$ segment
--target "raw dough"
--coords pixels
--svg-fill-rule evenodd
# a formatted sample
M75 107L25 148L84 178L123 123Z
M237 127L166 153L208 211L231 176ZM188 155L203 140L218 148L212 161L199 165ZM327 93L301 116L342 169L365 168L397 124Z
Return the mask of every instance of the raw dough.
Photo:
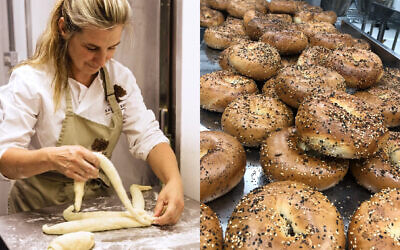
M74 181L74 185L75 201L74 205L76 213L77 212L79 212L81 207L83 195L84 195L84 190L85 182L82 182Z
M94 240L94 234L90 232L79 231L79 232L68 233L58 237L51 241L51 242L47 249L50 250L87 250L91 249L94 245L95 241Z
M98 218L91 218L78 220L74 220L66 222L59 223L51 226L45 225L42 228L43 232L47 234L64 234L79 231L88 231L93 232L111 230L126 228L135 227L143 227L149 225L138 223L134 218L130 217L104 217L100 219Z

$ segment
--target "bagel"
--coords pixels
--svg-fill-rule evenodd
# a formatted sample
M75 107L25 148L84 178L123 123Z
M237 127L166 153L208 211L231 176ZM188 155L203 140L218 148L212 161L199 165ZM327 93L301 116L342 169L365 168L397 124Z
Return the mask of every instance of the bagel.
M255 147L259 146L269 133L292 125L294 120L293 113L285 104L278 99L260 94L256 95L245 95L239 97L229 104L222 114L221 124L223 130L237 138L244 146Z
M274 47L278 50L281 55L291 55L300 54L308 45L308 39L306 35L302 32L298 30L290 28L285 29L269 29L265 31L259 40L270 45Z
M232 46L236 45L237 44L241 44L243 45L248 43L252 43L254 41L248 40L250 39L237 38L233 40L232 39L231 45L227 48L223 50L220 54L218 58L218 62L220 66L223 70L227 70L229 71L236 72L236 70L229 64L228 59L229 55L232 53Z
M219 26L220 25L224 22L224 17L222 13L216 10L203 6L200 10L200 26L203 27Z
M337 90L346 91L346 85L343 77L336 72L321 66L303 65L304 66L296 65L291 65L280 70L276 77L276 87L275 89L277 94L282 101L291 107L298 108L300 104L306 97L315 93L321 93L332 90Z
M300 65L317 65L326 67L328 58L329 56L332 52L331 50L321 46L314 46L306 49L301 53L298 59L297 64Z
M216 214L211 208L204 204L200 203L200 247L202 249L206 249L223 250L223 235L221 225L219 220Z
M400 191L396 189L385 189L371 197L369 200L363 202L353 215L348 230L348 237L349 249L400 249L400 221L397 219L400 218Z
M279 99L278 95L277 95L275 90L276 84L276 76L273 77L266 81L262 88L262 92L263 94L274 98Z
M216 49L221 50L231 46L235 38L246 39L246 36L244 28L243 23L240 19L231 18L227 18L225 22L218 26L214 26L210 27L205 30L203 39L207 46Z
M327 67L332 69L339 73L345 78L347 86L353 88L364 89L369 87L373 85L380 80L383 74L383 67L381 59L374 53L370 51L361 49L353 48L342 48L334 50L328 57L327 60Z
M290 181L276 182L255 189L245 196L241 200L234 210L229 220L225 235L225 240L226 249L340 249L344 249L346 240L345 237L343 220L334 205L321 193L311 188L304 184Z
M369 43L365 41L362 39L356 39L351 36L352 35L334 32L318 32L309 36L310 45L313 46L321 46L329 49L333 49L347 47L353 47L359 49L367 50L371 47L369 47Z
M293 19L295 23L300 23L313 21L322 22L327 22L333 24L335 24L337 17L336 13L333 11L322 11L316 10L318 11L306 10L300 10L294 15Z
M384 72L381 78L376 84L374 87L385 89L390 89L396 91L400 93L400 69L396 68L392 68L386 67L384 68Z
M246 163L246 155L242 145L233 137L221 131L200 131L200 198L201 202L208 202L217 198L227 193L238 184L244 175Z
M360 99L352 95L339 91L317 95L304 100L300 105L295 120L296 128L299 136L306 146L322 154L334 157L349 159L357 159L371 157L377 150L380 142L384 142L387 138L388 134L384 123L382 114L377 110Z
M207 0L207 2L206 2L208 6L214 9L220 10L222 11L226 10L228 2L230 1L228 0Z
M256 84L253 80L243 76L227 71L217 71L215 72L209 73L201 76L200 81L200 103L202 108L205 109L218 112L223 112L228 104L239 96L245 94L249 94L258 93L258 89Z
M290 180L304 183L321 191L332 187L342 180L346 174L349 166L348 161L318 156L312 156L301 149L299 145L300 144L294 127L289 127L273 133L269 136L261 146L260 155L260 161L266 175L273 181L279 181Z
M265 80L273 76L280 67L281 59L277 49L269 45L262 42L252 42L254 43L238 44L232 46L231 51L228 57L228 63L238 72L243 75L247 76L256 80Z
M292 23L292 18L290 15L286 14L278 14L268 13L266 14L256 10L249 10L247 11L246 11L243 17L244 26L246 27L249 21L253 19L254 18L259 18L267 20L280 20L283 22L288 23Z
M262 13L266 13L267 11L265 0L230 0L227 5L227 9L226 9L229 14L230 15L239 18L243 18L245 13L249 10L256 10Z
M397 158L398 150L400 153L400 132L391 132L388 141L384 145L384 147L377 152L374 156L364 160L355 162L351 167L351 172L359 184L374 193L386 188L400 188L400 163Z
M264 17L255 17L248 21L248 22L244 23L245 29L246 34L253 40L257 40L267 31L271 29L283 30L287 28L288 28L289 24L291 24L281 19L272 19Z
M300 30L309 37L314 36L320 33L338 33L338 31L335 27L335 26L330 23L326 22L318 22L312 21L314 22L309 22L297 24L298 29Z
M372 106L373 106L381 111L384 117L386 126L389 127L395 127L400 126L400 93L395 90L391 88L385 89L383 88L373 87L365 91L360 91L355 93L354 95L360 98Z
M272 0L266 4L270 12L273 13L293 14L295 14L298 10L301 5L304 5L304 2L289 0Z

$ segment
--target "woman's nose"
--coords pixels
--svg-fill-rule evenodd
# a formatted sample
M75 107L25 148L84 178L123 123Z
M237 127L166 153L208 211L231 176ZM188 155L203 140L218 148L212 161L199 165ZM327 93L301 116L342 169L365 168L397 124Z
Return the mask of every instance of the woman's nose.
M97 65L103 67L105 64L107 60L107 53L103 51L99 51L96 55L96 57L94 58Z

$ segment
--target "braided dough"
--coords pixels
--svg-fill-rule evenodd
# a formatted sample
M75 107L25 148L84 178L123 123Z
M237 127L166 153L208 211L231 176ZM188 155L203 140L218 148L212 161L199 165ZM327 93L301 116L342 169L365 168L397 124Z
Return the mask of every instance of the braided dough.
M47 234L62 234L79 231L101 231L110 230L133 227L142 227L151 225L153 218L152 216L148 215L144 209L144 199L141 191L152 189L148 186L131 185L130 189L132 197L132 204L129 199L122 184L119 174L110 160L102 154L95 152L96 155L100 161L100 166L101 168L110 180L117 194L127 211L116 212L114 211L80 212L74 213L72 210L79 211L82 200L85 182L74 182L75 199L75 203L64 210L63 215L67 222L59 223L51 226L45 225L42 228L43 232ZM101 223L99 223L99 218L101 218Z

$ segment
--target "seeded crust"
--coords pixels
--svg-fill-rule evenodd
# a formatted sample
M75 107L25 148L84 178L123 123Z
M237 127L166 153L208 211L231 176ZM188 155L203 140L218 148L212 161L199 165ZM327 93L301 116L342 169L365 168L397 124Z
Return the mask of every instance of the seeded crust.
M224 22L224 17L222 13L216 10L214 10L205 6L202 6L200 9L200 26L203 27L219 26L220 25Z
M271 29L286 30L289 26L290 22L288 22L280 18L271 18L259 17L255 17L250 20L244 24L246 34L253 40L259 40L260 37L267 31Z
M246 155L243 147L235 138L230 135L220 131L201 131L200 135L200 198L201 202L208 202L217 198L227 193L240 182L244 175L246 163Z
M302 141L310 148L322 154L334 157L349 159L357 159L371 157L378 149L379 143L383 142L387 139L388 133L383 121L383 117L381 113L360 99L344 92L338 91L314 96L303 101L298 110L295 120L297 132Z
M223 235L222 230L219 219L215 213L211 208L204 204L200 202L200 209L201 207L200 216L200 249L204 249L221 250L223 249Z
M336 185L346 174L350 163L346 160L331 158L318 155L312 155L302 150L294 127L289 127L273 133L264 141L261 147L260 154L260 161L266 175L274 181L278 181L291 180L303 183L315 188L320 191L328 189Z
M281 55L293 55L300 54L308 45L308 39L306 35L301 31L290 26L286 29L270 29L266 30L260 38L259 41L261 41L275 47Z
M255 189L245 196L241 200L234 210L229 220L225 235L225 249L345 249L345 238L343 221L334 205L321 193L316 191L304 184L291 181L284 181L282 182L276 182Z
M400 191L397 189L384 189L370 198L370 199L362 203L353 216L349 226L348 235L349 249L355 250L358 249L400 249L400 221L397 219L400 218Z
M204 41L208 47L215 49L222 50L228 47L232 44L232 41L238 38L245 39L247 38L244 28L242 20L234 18L228 17L224 23L220 25L207 28L204 33Z
M260 145L264 139L268 137L269 133L287 127L292 126L294 119L293 113L290 108L278 99L265 95L260 94L256 95L245 95L239 97L229 104L222 114L221 123L223 130L237 138L243 145L251 147L256 147Z
M226 10L228 2L230 1L228 0L207 0L207 5L211 8L219 10Z
M227 12L232 16L239 18L243 18L245 13L249 10L256 10L262 13L266 13L267 11L266 5L264 0L230 0L227 5Z
M267 96L273 97L274 98L279 99L279 98L275 90L276 86L276 76L273 77L266 81L262 88L262 93Z
M326 48L321 46L314 46L308 48L303 51L302 52L299 57L297 63L299 65L317 65L321 66L326 67L328 58L329 56L332 52L332 50Z
M400 69L396 68L385 67L384 70L384 72L382 78L373 86L375 87L385 89L390 89L396 91L400 93Z
M295 23L301 23L313 21L322 22L327 22L333 24L335 23L337 19L337 14L333 11L321 11L319 9L315 10L303 10L299 11L294 15L293 19Z
M374 193L386 188L400 188L400 162L396 159L397 155L400 150L400 132L391 132L388 140L385 144L373 157L360 161L354 162L351 167L351 172L359 184Z
M364 91L360 91L355 93L355 95L363 100L367 103L373 106L381 111L384 117L386 126L389 127L395 127L400 126L400 93L391 88L386 88L373 87Z
M231 53L228 57L228 63L238 72L243 75L247 76L256 80L265 80L271 77L276 74L276 71L280 68L281 60L280 56L276 48L262 42L255 42L251 43L241 44L234 45L231 49Z
M374 53L370 51L361 49L353 48L341 48L333 51L329 56L327 60L327 67L331 69L336 71L344 77L346 81L348 87L354 88L363 89L373 86L377 82L379 81L383 74L383 67L381 59Z
M236 98L241 95L248 94L258 93L258 89L256 83L251 79L229 71L218 71L210 73L201 76L200 81L200 103L202 108L205 109L218 112L223 112L227 105Z
M343 77L336 72L321 66L312 66L306 65L302 66L294 65L281 69L276 77L276 92L280 99L288 105L297 109L304 98L313 94L320 94L327 91L334 90L346 91L346 85Z

